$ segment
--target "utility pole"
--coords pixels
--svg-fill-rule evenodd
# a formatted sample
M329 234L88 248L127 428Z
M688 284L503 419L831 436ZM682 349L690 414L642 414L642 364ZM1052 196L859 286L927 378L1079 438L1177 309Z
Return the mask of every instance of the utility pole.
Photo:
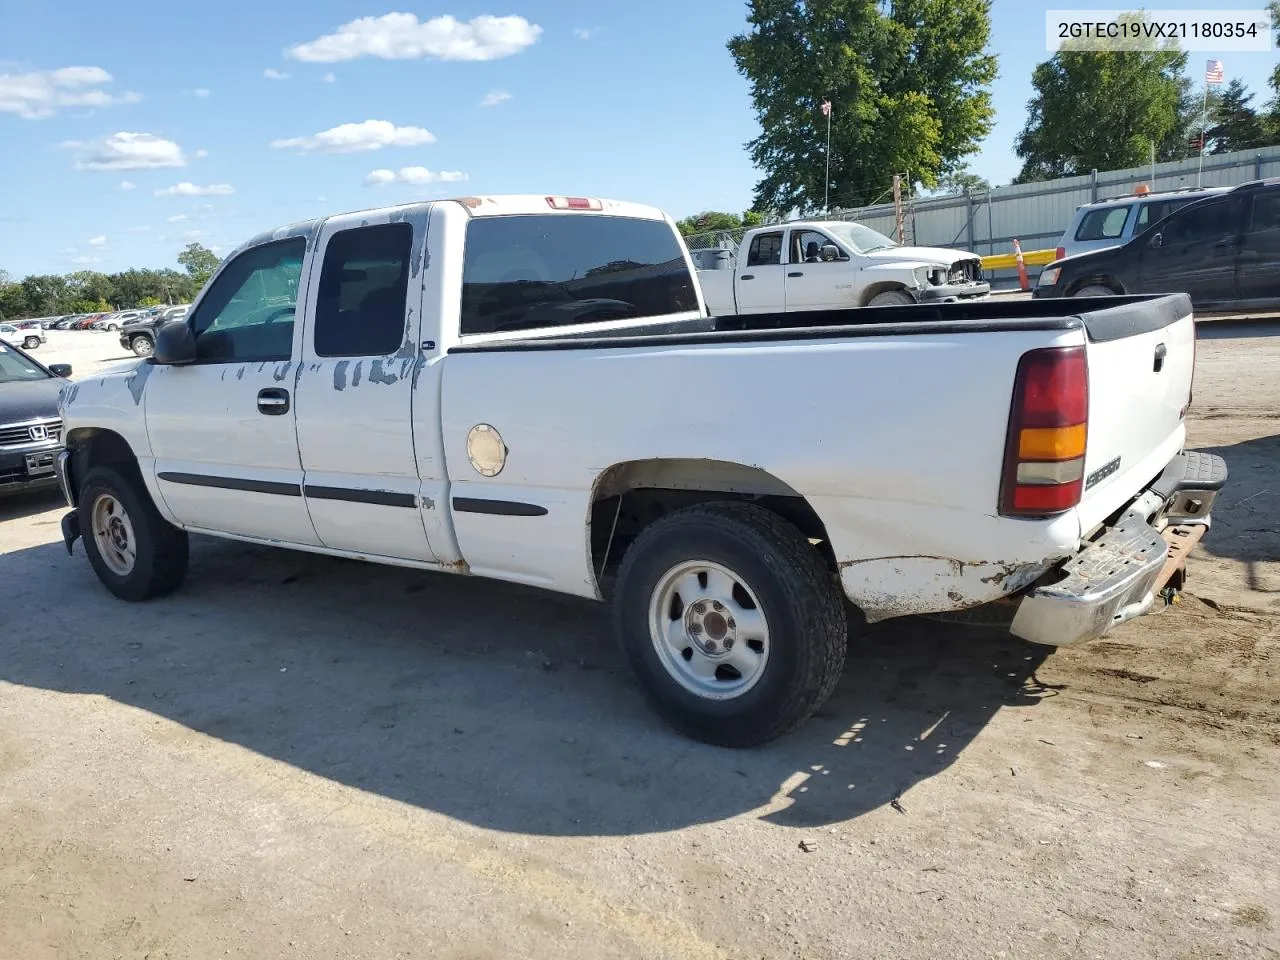
M824 191L824 213L830 215L829 191L830 183L830 153L831 131L831 116L833 109L831 101L827 99L822 102L821 108L826 120L826 145Z
M898 174L894 174L892 188L896 225L897 239L900 244L904 243L904 214L902 205L901 188L901 176Z

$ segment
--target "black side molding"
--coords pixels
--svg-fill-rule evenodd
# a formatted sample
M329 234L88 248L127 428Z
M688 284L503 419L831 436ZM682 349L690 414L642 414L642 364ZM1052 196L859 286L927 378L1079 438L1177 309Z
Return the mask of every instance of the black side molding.
M302 496L300 485L280 482L195 474L180 472L159 472L158 478L167 482L223 489L296 497Z
M395 507L416 508L418 504L417 497L412 494L381 490L370 490L308 485L303 487L306 498L321 499Z
M548 513L548 509L540 505L512 501L454 497L452 501L453 509L459 512L509 516L542 516Z

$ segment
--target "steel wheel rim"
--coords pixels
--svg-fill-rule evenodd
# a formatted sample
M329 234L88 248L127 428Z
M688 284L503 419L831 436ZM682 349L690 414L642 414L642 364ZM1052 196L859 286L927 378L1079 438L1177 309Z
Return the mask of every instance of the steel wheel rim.
M704 560L688 560L675 565L660 577L652 592L649 607L649 631L656 654L668 675L686 690L704 699L727 700L742 696L757 685L765 672L770 652L769 628L757 596L745 579L721 564Z
M139 338L135 341L134 348L135 352L144 356L152 354L153 346L149 340L145 338Z
M113 574L124 577L132 572L136 563L136 541L132 524L123 506L115 496L103 493L95 499L91 512L91 531L103 562Z

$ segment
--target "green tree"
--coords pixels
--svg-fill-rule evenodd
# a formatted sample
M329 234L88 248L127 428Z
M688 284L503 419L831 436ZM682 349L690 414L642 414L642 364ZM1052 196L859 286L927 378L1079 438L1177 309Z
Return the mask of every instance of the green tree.
M677 226L683 236L687 236L714 231L732 230L742 226L742 218L738 214L716 211L706 211L688 216L677 222Z
M0 320L14 320L33 315L29 310L24 288L20 283L12 282L8 273L0 270Z
M742 216L742 226L748 228L752 228L764 225L766 218L765 214L756 210L746 210Z
M824 202L827 124L819 105L826 99L831 102L830 201L833 206L862 206L888 191L895 173L933 188L941 176L956 170L990 130L994 117L989 88L996 75L996 58L985 51L990 31L990 0L898 0L888 5L874 0L749 0L749 32L732 38L727 45L739 72L748 79L761 133L749 144L753 162L765 174L754 189L756 209L814 211Z
M139 307L151 307L163 305L163 301L158 297L152 296L147 296L142 298L141 298L137 305Z
M975 193L992 189L989 181L967 169L962 169L941 178L939 184L939 188L949 194Z
M84 270L66 275L67 293L69 298L94 302L104 302L109 304L119 299L109 276L98 272ZM90 308L76 309L76 312L88 312Z
M66 312L64 306L71 299L68 295L68 285L65 277L58 275L31 275L24 278L21 283L27 307L31 315L40 316L50 315Z
M211 250L198 243L192 242L177 257L178 263L185 268L187 272L196 283L197 289L204 285L217 267L220 261L217 255Z
M1216 98L1209 113L1209 122L1207 130L1206 152L1217 154L1250 149L1268 144L1268 140L1263 122L1251 105L1254 95L1248 91L1244 83L1236 77Z
M1153 141L1159 160L1183 158L1188 152L1187 135L1200 107L1185 74L1188 56L1172 45L1156 48L1152 49L1076 52L1062 50L1036 67L1031 80L1035 93L1028 105L1028 120L1015 142L1015 152L1024 165L1015 182L1025 182L1147 164Z

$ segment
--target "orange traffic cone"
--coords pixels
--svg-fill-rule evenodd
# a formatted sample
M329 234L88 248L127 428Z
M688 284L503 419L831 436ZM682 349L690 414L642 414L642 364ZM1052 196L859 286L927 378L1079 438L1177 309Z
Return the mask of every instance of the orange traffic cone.
M1030 289L1030 283L1019 241L1015 238L1013 244L1021 290L1026 291Z

